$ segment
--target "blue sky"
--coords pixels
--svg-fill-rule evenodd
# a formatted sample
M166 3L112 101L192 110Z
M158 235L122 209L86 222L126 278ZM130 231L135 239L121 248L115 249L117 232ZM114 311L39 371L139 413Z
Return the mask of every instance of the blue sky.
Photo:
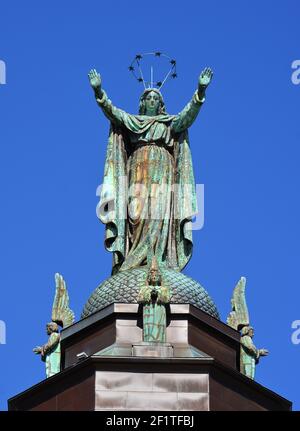
M103 227L96 217L96 187L101 183L109 124L96 105L86 77L89 69L95 66L102 74L103 86L115 104L136 114L141 87L134 81L127 68L136 53L160 50L177 59L178 79L166 84L163 93L168 111L173 114L179 112L195 91L199 73L207 65L212 67L215 73L205 104L190 133L196 181L205 185L205 223L203 229L194 233L194 255L185 272L203 285L214 299L224 321L229 311L232 291L241 274L247 277L247 298L252 323L256 330L255 345L270 349L270 356L263 359L257 369L257 381L294 402L294 409L300 409L300 345L291 343L292 321L300 319L299 265L300 213L300 124L299 120L300 86L292 84L292 62L300 58L299 28L300 6L296 0L275 1L220 1L159 2L117 1L56 2L2 2L0 12L0 59L6 62L6 85L0 85L0 177L1 199L0 226L1 231L0 252L1 284L0 319L6 323L7 343L0 346L0 409L6 409L6 399L44 379L44 364L31 352L34 346L46 341L44 325L50 319L54 287L54 272L61 272L66 279L73 308L78 319L83 305L96 286L110 275L111 257L103 248Z

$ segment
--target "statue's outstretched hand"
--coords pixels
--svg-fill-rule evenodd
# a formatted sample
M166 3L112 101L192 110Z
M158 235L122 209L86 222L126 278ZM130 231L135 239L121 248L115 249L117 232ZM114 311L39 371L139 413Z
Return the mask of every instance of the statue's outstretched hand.
M201 73L199 77L199 87L204 87L206 88L210 83L212 79L213 75L213 71L208 67L206 67Z
M37 347L33 349L33 352L36 354L41 354L42 352L42 347L41 346L37 346Z
M199 77L198 86L198 95L201 100L205 95L205 91L207 87L210 83L212 79L213 75L213 71L208 67L206 67L201 73Z
M95 90L93 91L101 92L101 79L100 74L95 70L97 69L92 69L88 74L89 79L91 87Z
M267 356L269 353L269 351L265 349L261 349L259 350L260 356Z

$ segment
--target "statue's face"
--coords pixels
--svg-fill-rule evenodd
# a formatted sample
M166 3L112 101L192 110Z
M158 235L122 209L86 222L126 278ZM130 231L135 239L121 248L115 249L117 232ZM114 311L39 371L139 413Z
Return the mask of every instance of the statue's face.
M150 91L147 95L145 99L146 116L147 115L157 115L160 103L160 99L158 94L156 92L152 91Z
M46 329L47 335L51 335L52 331L52 325L51 324L47 324L46 327Z
M150 272L150 276L152 283L158 283L159 281L159 274L157 270L155 269L151 269Z
M252 339L254 335L254 329L252 328L250 328L248 334Z
M46 329L47 335L50 335L54 332L58 332L58 327L56 323L52 322L51 322L46 325Z

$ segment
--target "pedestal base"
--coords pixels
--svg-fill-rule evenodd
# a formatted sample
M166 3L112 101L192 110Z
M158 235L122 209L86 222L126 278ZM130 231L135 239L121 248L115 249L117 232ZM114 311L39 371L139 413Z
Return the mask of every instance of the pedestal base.
M166 343L142 343L141 311L137 304L114 304L62 331L61 339L62 357L62 372L38 384L9 400L9 410L137 410L206 411L229 410L291 410L290 402L239 373L239 333L216 319L190 305L171 305L168 323ZM87 359L80 359L82 351L88 355Z
M147 357L166 358L170 358L174 356L173 346L169 343L151 342L143 342L132 346L132 356L139 357Z

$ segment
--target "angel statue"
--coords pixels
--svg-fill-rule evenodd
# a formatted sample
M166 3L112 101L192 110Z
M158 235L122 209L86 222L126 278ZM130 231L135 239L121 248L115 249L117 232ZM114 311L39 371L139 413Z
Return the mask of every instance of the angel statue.
M169 288L163 285L161 274L159 270L156 257L154 255L148 273L147 282L145 286L140 290L138 298L139 303L143 304L143 341L150 342L166 342L166 328L167 324L166 315L166 306L170 301L171 292Z
M61 354L60 345L60 337L59 326L65 328L73 324L75 320L74 312L69 307L69 297L64 279L61 274L55 273L56 290L52 310L52 321L46 325L46 331L49 336L48 342L42 346L38 346L32 350L33 352L41 355L41 359L46 363L46 376L47 378L52 376L60 371Z
M146 88L140 98L139 115L132 115L114 106L103 89L100 74L93 68L89 73L89 81L94 92L97 103L110 122L110 128L104 172L104 177L98 209L98 217L106 225L105 244L106 249L113 253L113 263L112 274L126 270L147 265L147 237L151 236L151 244L160 267L181 270L185 267L192 255L192 217L197 214L196 196L188 130L195 120L205 100L205 92L213 77L211 68L205 68L200 75L197 88L190 101L178 115L171 115L167 113L162 94L158 88Z
M258 364L260 357L268 355L268 350L264 349L257 349L253 342L254 331L253 327L250 326L248 308L246 302L245 293L246 279L245 277L241 277L234 290L232 300L231 299L232 310L227 319L227 324L233 328L241 332L241 337L240 341L241 345L240 360L240 372L250 378L254 380L255 372L255 366Z

